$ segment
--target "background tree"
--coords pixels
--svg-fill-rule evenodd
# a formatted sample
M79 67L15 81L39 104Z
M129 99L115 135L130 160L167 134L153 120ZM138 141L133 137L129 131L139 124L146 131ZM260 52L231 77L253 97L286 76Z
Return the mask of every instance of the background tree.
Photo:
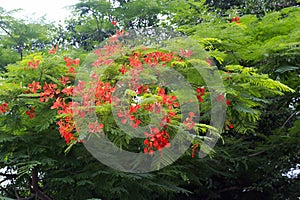
M218 11L221 15L225 14L227 10L233 9L237 9L239 10L241 15L250 14L254 14L258 16L263 16L267 13L280 10L284 8L299 5L299 1L295 0L279 0L275 1L271 0L244 0L246 1L236 0L232 1L226 0L215 1L211 0L207 0L205 3L211 7L211 9L217 9Z
M28 22L24 20L19 20L12 17L10 12L6 12L2 7L0 10L0 15L1 43L5 49L12 49L19 53L20 60L22 60L25 50L30 52L36 50L41 50L45 47L51 42L48 37L50 33L48 32L49 26L42 21L37 23L35 22Z
M165 6L162 2L156 1L135 0L133 1L113 1L83 0L71 7L74 15L72 18L66 20L66 27L57 27L55 31L57 33L56 40L76 48L80 47L86 50L91 50L97 47L102 42L117 30L124 29L138 29L136 28L159 26L160 20L158 16L165 10Z
M299 195L299 177L290 178L283 175L296 165L300 159L299 138L300 131L299 108L299 30L299 8L289 8L275 12L268 13L263 17L258 18L253 15L246 15L237 19L237 10L230 10L220 17L219 13L215 13L201 2L178 0L157 4L167 6L164 14L170 16L171 24L180 31L196 39L215 61L226 86L226 96L230 101L228 108L228 118L232 117L233 129L225 125L223 137L225 144L220 143L215 147L213 156L202 159L191 158L192 148L173 164L159 171L143 174L133 174L116 171L101 164L86 151L81 144L74 145L68 154L63 153L67 146L60 137L56 122L58 115L53 109L49 109L53 102L43 103L39 102L39 95L26 94L32 81L48 82L56 81L61 90L63 86L58 80L62 75L71 77L63 57L84 60L86 55L82 50L63 52L59 50L56 54L45 54L46 48L43 52L24 56L23 61L7 66L7 73L1 73L0 104L1 108L0 121L0 148L1 186L0 195L16 199L20 198L31 199L37 198L44 199L87 199L91 198L110 199L245 199L296 199ZM94 1L82 1L83 18L76 19L67 38L72 38L72 31L77 34L75 38L68 40L81 42L82 35L86 35L86 43L71 43L89 49L99 44L98 30L115 30L108 16L114 17L121 25L126 19L120 8L110 7L113 11L122 13L104 15L101 28L97 29L96 21L88 7ZM201 78L185 71L186 66L176 62L176 69L183 73L190 82L198 84ZM283 82L296 92L291 91L277 81ZM6 42L11 40L7 34L3 33ZM124 1L122 6L135 6ZM159 10L155 0L154 13ZM137 4L137 12L144 5ZM209 114L202 113L204 121ZM5 106L4 102L9 102L9 109ZM93 29L93 34L89 33L88 28ZM133 16L129 21L139 19ZM10 49L3 45L5 52ZM65 37L62 33L56 38ZM117 74L120 68L114 68ZM31 108L34 104L34 113Z

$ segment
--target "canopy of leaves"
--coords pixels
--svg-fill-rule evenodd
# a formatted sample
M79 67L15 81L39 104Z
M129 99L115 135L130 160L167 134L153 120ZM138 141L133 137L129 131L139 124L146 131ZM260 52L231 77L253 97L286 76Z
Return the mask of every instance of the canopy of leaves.
M228 7L228 1L142 1L120 1L120 6L114 6L104 1L82 1L74 6L75 17L67 23L67 32L62 28L56 37L59 42L92 49L111 34L118 28L133 28L146 26L157 26L159 21L158 14L162 13L169 17L169 23L197 41L214 60L224 81L227 92L222 94L228 99L227 120L222 135L224 143L219 143L210 158L191 158L192 148L176 162L162 170L143 174L125 173L108 168L92 157L81 144L75 144L65 155L66 145L61 137L56 123L60 116L51 107L53 99L46 103L39 102L39 94L27 94L28 84L38 80L42 85L46 82L55 82L61 90L63 86L58 79L63 75L73 79L63 58L79 58L83 61L87 54L81 50L64 52L59 50L56 54L47 55L45 47L54 41L49 41L47 27L43 24L27 23L13 18L3 10L0 11L1 44L0 49L0 66L6 66L6 70L0 75L0 106L4 102L9 103L9 110L3 107L4 111L0 115L0 190L0 198L25 199L194 199L295 199L299 197L299 177L288 178L285 174L300 161L299 80L299 33L300 11L298 7L280 8L297 4L293 1L277 1L276 5L271 1L231 1ZM193 63L200 63L205 69L210 69L209 63L203 62L204 57L194 61L174 62L174 69L178 70L195 88L205 85L203 79L194 72ZM206 124L210 117L210 97L207 93L201 105L201 121ZM25 48L27 52L43 50L37 53L25 55L22 61L15 62ZM118 131L113 139L120 146L126 146L126 139L118 137ZM118 74L119 66L117 65L106 73ZM29 63L39 61L37 69L29 68ZM31 120L30 111L34 105L35 115ZM216 12L212 6L222 8L221 12ZM115 20L119 23L117 27L110 23ZM127 55L116 61L122 63ZM230 123L234 123L234 128L228 128ZM235 5L239 9L229 10ZM241 17L234 22L233 17ZM239 13L244 16L235 16Z

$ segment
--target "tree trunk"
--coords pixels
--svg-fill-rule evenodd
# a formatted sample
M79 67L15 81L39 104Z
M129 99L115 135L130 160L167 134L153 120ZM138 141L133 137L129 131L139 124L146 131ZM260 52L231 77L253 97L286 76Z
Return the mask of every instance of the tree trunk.
M38 185L38 174L36 168L33 168L31 173L32 175L32 186L35 193L36 197L42 200L52 200L52 199L41 191Z

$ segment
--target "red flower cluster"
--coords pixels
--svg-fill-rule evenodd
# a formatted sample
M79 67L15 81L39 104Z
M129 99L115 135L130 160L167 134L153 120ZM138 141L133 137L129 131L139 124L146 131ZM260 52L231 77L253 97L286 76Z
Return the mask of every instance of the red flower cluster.
M123 64L120 70L119 68L119 72L120 72L124 75L127 71L124 65Z
M29 116L30 119L33 119L34 118L36 114L33 107L31 105L29 109L30 110L28 110L24 113L28 116Z
M72 133L75 129L75 125L73 123L69 123L73 120L70 120L67 122L62 119L59 119L61 120L57 122L57 124L59 127L59 131L61 135L65 140L67 144L71 143L69 142L76 139L75 138L73 134Z
M89 123L88 128L89 126L89 132L92 133L98 133L102 132L102 130L104 126L104 125L100 123L100 124L96 121L92 123Z
M51 107L51 109L55 109L59 110L56 112L59 114L63 114L65 117L57 122L57 124L59 127L59 131L61 135L65 140L67 144L71 143L69 142L76 139L74 136L75 129L75 125L72 117L74 113L73 110L77 105L77 104L73 102L65 103L65 101L63 98L59 97L58 97ZM82 113L77 113L83 117L84 115L83 111Z
M119 111L118 116L121 120L122 125L128 122L134 128L138 128L141 121L133 115L141 109L145 111L154 112L157 114L162 112L162 118L160 124L158 124L162 130L151 128L151 134L145 133L147 137L144 141L145 146L144 151L146 153L153 154L155 150L160 150L166 146L170 146L169 139L170 137L166 130L166 129L171 121L171 119L177 117L176 113L172 110L179 107L179 104L175 96L167 95L164 88L157 87L155 91L156 94L161 97L158 102L145 104L141 106L139 104L130 106L129 111ZM160 64L164 66L174 58L173 53L157 52L153 52L145 54L138 52L133 52L132 56L129 57L129 67L133 67L134 69L130 71L130 76L132 77L131 82L132 85L138 95L142 95L146 93L152 93L149 85L138 85L137 82L139 80L139 76L140 72L144 70L143 63L149 66L154 67ZM127 71L123 65L121 71L123 75ZM189 51L188 54L192 54Z
M227 131L231 129L234 129L234 125L231 120L232 120L231 117L229 120L228 118L225 122L225 130Z
M129 57L130 66L138 68L141 68L142 67L142 63L139 59L139 55L138 53L134 53L133 55Z
M0 113L4 113L8 111L9 111L9 107L7 103L5 102L3 102L0 106Z
M171 95L166 94L166 90L161 87L154 87L147 85L140 85L139 81L139 73L144 70L143 65L156 67L159 64L163 66L170 63L174 59L188 58L194 53L190 50L180 49L180 57L171 53L159 52L144 53L138 52L133 52L129 59L121 65L120 73L125 74L129 68L132 68L129 75L131 75L133 88L137 89L137 94L142 95L146 93L151 94L155 93L159 96L158 101L140 105L139 103L130 105L126 110L120 108L118 115L122 124L129 124L133 128L139 128L142 119L137 118L142 111L156 112L156 114L161 113L162 118L158 123L159 128L150 128L150 131L144 133L146 137L144 141L144 153L154 154L155 149L160 151L165 147L170 147L170 136L167 130L168 126L172 119L177 117L177 109L179 105L176 97ZM100 81L100 76L96 74L92 74L92 83L86 83L80 80L77 86L67 86L70 82L69 78L63 76L58 79L58 85L51 83L45 83L43 88L38 81L27 84L30 92L35 93L40 89L40 102L47 102L54 97L51 109L56 109L61 118L57 123L61 135L65 140L67 144L77 139L75 123L73 118L73 114L82 117L86 116L90 112L94 111L94 107L112 103L112 94L116 88L109 83ZM107 45L93 52L99 57L91 66L98 67L110 65L115 62L110 57L119 51L120 44L116 38L125 33L123 31L110 38L111 45ZM79 64L81 60L64 57L65 64L69 69L68 73L76 73L75 68ZM102 132L104 127L103 123L95 121L88 123L88 132L93 133ZM193 121L195 114L191 111L183 123L187 126L187 129L191 129L196 125ZM205 93L205 87L196 88L197 93L197 97L200 102L204 102L202 98ZM77 96L81 98L81 103L73 102L68 102L71 95ZM32 119L35 115L33 107L25 113ZM58 47L49 50L49 54L55 54Z
M192 54L193 53L192 50L185 50L181 48L180 49L179 55L186 58L190 58L190 57Z
M225 98L223 94L218 94L216 98L216 99L218 102L222 102L226 104L228 106L230 106L231 102L230 100L226 99L226 100L225 102Z
M71 64L75 66L78 66L80 64L80 60L79 58L73 59L64 57L64 61L66 62L66 65L69 69L68 73L72 74L76 74L75 68L72 66L71 65Z
M66 116L57 123L59 127L59 131L62 136L66 141L67 144L76 139L74 135L76 131L74 121L72 116L77 115L81 117L85 116L87 112L91 112L95 110L90 107L95 103L98 106L103 104L112 102L111 98L114 88L109 83L105 83L97 80L94 84L95 88L87 88L85 82L79 81L77 86L73 87L69 86L65 88L60 91L67 96L73 95L82 97L82 102L80 103L73 102L65 103L65 99L60 95L52 105L51 109L58 109L58 114L62 114ZM101 132L103 128L103 124L95 122L88 124L90 134L91 133ZM67 77L62 77L61 81L64 86L69 81ZM91 98L91 94L95 94L95 98Z
M41 92L40 95L40 102L48 102L49 98L53 98L53 97L61 92L59 91L61 90L57 89L57 85L52 83L49 84L45 83L45 85L43 87L44 92Z
M117 21L114 20L110 23L112 23L112 25L116 26L117 25Z
M231 103L230 100L226 99L226 105L229 106L230 106Z
M197 94L197 98L199 102L203 102L203 100L202 96L206 95L205 94L205 88L203 87L198 88L196 90Z
M186 125L188 130L190 130L195 126L195 122L193 121L193 117L195 117L195 113L194 112L190 112L188 117L187 117L183 123L185 125Z
M40 60L34 60L30 62L28 62L28 68L31 69L29 68L33 69L37 69L40 62Z
M129 65L140 69L141 68L143 64L142 61L149 66L157 66L159 62L162 62L162 66L169 62L173 59L173 55L172 53L158 52L152 52L144 55L141 53L137 53L137 52L133 54L133 55L129 57Z
M35 94L37 91L37 90L41 89L41 86L39 82L36 82L34 81L30 84L28 84L29 91Z
M173 59L173 55L172 53L158 52L154 52L146 54L145 54L144 58L144 62L149 65L153 65L155 66L159 63L157 62L162 62L163 64L161 65L164 65L164 63L168 63L169 62Z
M216 98L217 101L219 102L224 101L225 98L224 95L220 94L218 94Z
M145 154L150 153L148 154L153 155L156 149L160 151L165 147L170 147L170 145L169 141L170 137L166 130L162 130L161 132L158 128L150 128L150 133L145 132L146 137L147 137L144 141L145 149L144 147L144 152Z
M140 85L142 86L138 86L136 92L137 94L148 93L150 92L149 85Z
M208 66L213 66L213 62L212 59L208 58L204 60L210 65Z
M129 113L128 113L125 111L119 111L118 115L117 115L120 119L121 117L121 122L122 124L126 124L128 120L129 122L130 120L130 126L131 124L132 128L138 128L140 123L142 122L139 119L135 118L134 113L135 113L140 109L140 105L131 105L129 111Z
M231 22L236 22L236 24L240 24L240 18L238 17L232 17Z
M97 106L107 103L111 103L112 101L112 94L115 90L116 89L109 84L111 83L107 83L99 81L98 80L95 90L95 96L96 100L95 102Z
M68 77L61 76L63 77L59 78L58 79L63 86L65 86L70 83L71 83L71 82Z
M55 48L54 46L47 52L50 54L55 54L58 50L58 43Z
M192 147L192 154L191 155L193 159L195 155L195 151L196 153L199 147L200 148L199 144L194 144Z
M178 107L179 106L177 101L175 100L177 100L176 96L169 96L166 94L164 89L159 87L158 88L158 95L162 97L162 104L167 106L169 110L172 110L173 106L176 107Z

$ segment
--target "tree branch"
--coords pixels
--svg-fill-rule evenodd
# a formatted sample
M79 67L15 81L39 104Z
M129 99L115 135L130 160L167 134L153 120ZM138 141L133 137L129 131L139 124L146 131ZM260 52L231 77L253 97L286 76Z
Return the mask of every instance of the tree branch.
M33 168L31 173L32 175L32 183L33 189L36 193L37 198L41 199L42 200L52 200L52 199L41 191L38 185L38 176L36 168Z
M0 23L0 28L6 33L16 42L17 46L18 52L20 55L20 60L24 59L23 58L23 49L22 49L20 45L19 47L19 42L18 41L9 31L4 28L6 27L3 27Z
M15 196L5 188L0 185L0 189L10 196Z
M17 42L14 36L8 31L0 24L0 28L7 34Z
M234 186L230 187L219 190L217 191L220 193L231 191L236 190L241 190L242 188L237 186Z
M254 157L261 154L265 152L266 151L262 151L258 152L248 155L248 157Z
M4 176L10 178L17 178L17 175L15 174L10 174L0 173L0 176Z

